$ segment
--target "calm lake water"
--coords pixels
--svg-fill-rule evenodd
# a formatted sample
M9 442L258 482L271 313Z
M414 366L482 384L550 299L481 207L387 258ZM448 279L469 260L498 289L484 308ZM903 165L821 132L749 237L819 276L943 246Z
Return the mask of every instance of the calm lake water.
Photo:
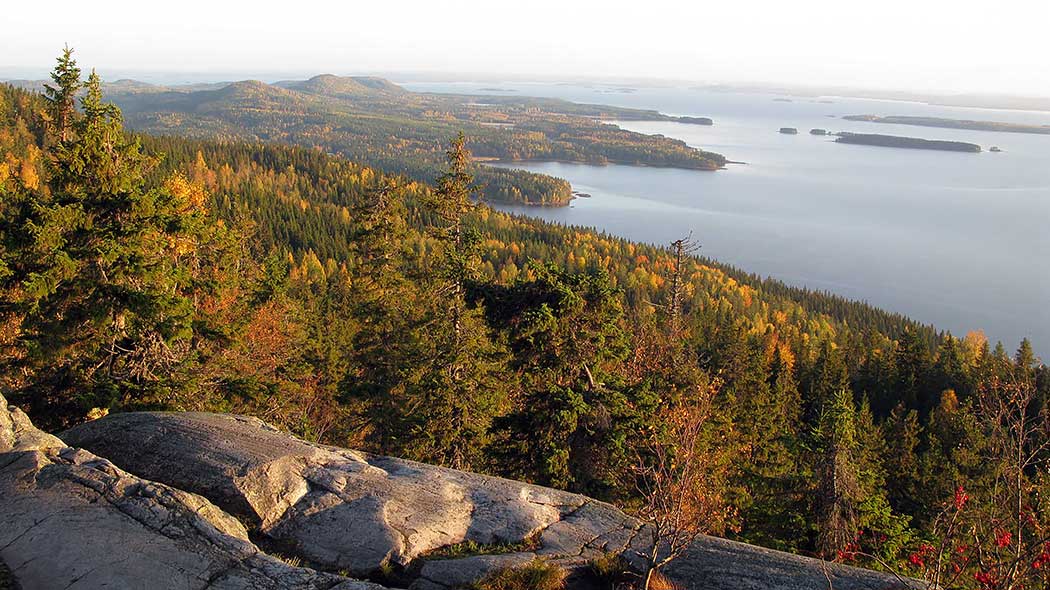
M616 87L543 84L423 84L406 85L420 91L549 96L576 101L655 109L669 114L713 117L714 127L656 122L620 123L623 127L644 133L666 135L743 162L715 172L620 166L595 166L554 163L525 163L512 166L569 179L575 190L591 194L564 208L503 207L511 211L556 222L593 227L634 240L663 244L692 232L706 256L795 285L827 290L901 313L960 335L981 328L993 342L1001 339L1010 351L1026 336L1045 360L1050 356L1050 136L970 131L843 121L839 116L852 114L909 115L1050 124L1050 113L941 107L921 104L833 97L815 99L680 88L640 88L628 92ZM831 138L808 135L811 128L889 134L962 141L1003 148L1004 152L975 154L834 144ZM778 128L798 127L797 136L778 134Z

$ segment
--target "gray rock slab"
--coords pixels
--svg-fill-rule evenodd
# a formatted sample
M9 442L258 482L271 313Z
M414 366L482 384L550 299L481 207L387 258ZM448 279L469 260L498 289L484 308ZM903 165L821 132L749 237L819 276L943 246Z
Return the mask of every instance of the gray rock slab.
M13 409L0 396L0 437L6 450L0 453L0 558L21 590L80 589L105 588L167 590L239 589L352 590L379 590L379 586L289 565L265 554L249 541L243 524L202 497L128 474L105 459L84 450L65 446L59 439L36 430L24 415Z
M649 542L640 522L612 506L583 496L519 482L303 442L255 419L203 413L119 413L75 428L61 435L66 441L107 457L129 472L202 495L224 509L248 520L257 531L285 544L311 563L360 575L374 572L387 563L406 564L422 558L421 576L412 587L422 590L449 587L479 578L490 571L537 556L574 567L603 552L625 552L630 559ZM795 590L828 587L829 575L836 590L886 590L900 585L893 576L704 536L666 572L685 589ZM516 543L535 539L535 548L527 552L439 561L425 559L431 551L470 540L479 544Z
M41 431L34 427L27 415L15 406L9 406L6 400L0 395L0 454L12 451L65 447L65 443L56 437Z
M514 481L306 443L255 420L214 414L186 413L120 413L76 427L62 434L69 442L108 457L132 473L206 496L225 510L248 518L262 533L291 546L309 562L359 575L371 574L387 563L405 564L436 549L466 541L486 544L519 542L541 532L590 500L577 495Z
M669 565L665 573L686 590L893 590L908 588L926 588L923 584L915 580L901 580L888 574L826 562L817 559L796 555L714 537L701 537L677 560Z

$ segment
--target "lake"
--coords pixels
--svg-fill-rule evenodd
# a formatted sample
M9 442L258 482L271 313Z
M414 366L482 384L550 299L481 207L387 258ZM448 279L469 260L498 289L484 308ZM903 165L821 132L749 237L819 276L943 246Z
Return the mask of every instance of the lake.
M706 256L795 285L826 290L901 313L959 335L978 328L1011 350L1026 336L1045 360L1050 348L1050 136L947 129L845 121L838 117L854 114L907 115L1050 124L1050 113L975 109L838 97L805 98L678 87L627 87L556 84L427 83L405 85L419 91L530 95L657 110L669 114L713 117L712 127L662 122L617 123L636 132L667 135L742 162L716 172L620 166L594 166L559 163L522 163L511 166L567 178L576 190L593 195L564 208L506 207L500 208L556 222L597 228L632 240L663 244L692 233ZM998 145L1004 152L976 154L836 144L832 138L809 135L810 128L900 135L977 143L985 149ZM798 136L778 134L779 127L798 127Z

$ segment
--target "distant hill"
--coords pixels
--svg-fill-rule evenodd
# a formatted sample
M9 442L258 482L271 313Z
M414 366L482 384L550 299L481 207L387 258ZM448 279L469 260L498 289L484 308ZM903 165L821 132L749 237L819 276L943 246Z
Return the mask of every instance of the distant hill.
M360 76L341 77L329 74L322 74L304 81L284 81L275 83L276 86L309 93L335 97L344 96L354 96L364 93L383 93L400 94L408 92L401 87L385 79L376 77Z
M336 153L387 171L430 183L439 175L446 142L461 131L467 135L471 151L482 161L554 160L598 164L614 163L716 171L725 165L725 156L693 148L680 140L632 132L602 122L606 120L680 120L654 111L575 103L564 100L515 96L476 96L411 92L380 77L320 75L304 80L287 80L272 84L251 80L229 83L218 88L156 87L127 80L104 87L107 96L124 110L129 126L141 131L209 138L230 138L291 143ZM567 181L525 171L480 167L477 176L487 199L500 202L565 206L573 197Z

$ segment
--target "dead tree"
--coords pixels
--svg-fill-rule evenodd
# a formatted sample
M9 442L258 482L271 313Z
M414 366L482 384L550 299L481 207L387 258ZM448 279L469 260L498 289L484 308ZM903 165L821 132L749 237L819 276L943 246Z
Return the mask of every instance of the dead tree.
M681 327L682 307L682 296L684 281L684 267L685 257L694 253L700 249L700 245L693 241L691 232L689 236L671 242L671 247L673 258L672 278L667 311L669 332L673 335L678 334Z

